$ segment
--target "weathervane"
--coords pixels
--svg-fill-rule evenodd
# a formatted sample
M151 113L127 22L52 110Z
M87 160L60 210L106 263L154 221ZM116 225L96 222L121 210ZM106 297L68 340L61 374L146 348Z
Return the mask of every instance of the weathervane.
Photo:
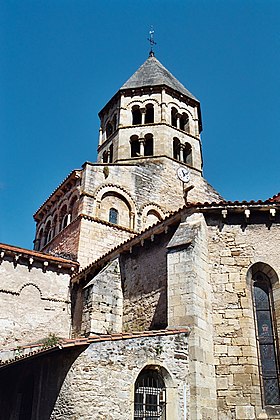
M154 33L153 26L151 26L151 30L149 32L149 36L148 40L150 43L151 49L149 55L150 57L155 55L154 54L153 48L155 44L156 46L156 42L154 40Z

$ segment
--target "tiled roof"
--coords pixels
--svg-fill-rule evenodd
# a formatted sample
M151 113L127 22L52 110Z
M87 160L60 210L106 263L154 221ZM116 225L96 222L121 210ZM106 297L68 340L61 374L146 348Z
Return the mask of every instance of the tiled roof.
M94 334L86 338L83 337L74 339L60 339L58 343L52 346L46 347L41 344L30 345L19 347L16 349L4 351L0 352L0 356L2 360L0 360L0 368L8 366L12 364L44 353L48 353L52 351L62 349L79 346L87 346L93 343L104 342L104 341L108 342L132 339L139 339L148 337L165 336L180 334L190 334L190 327L181 327L183 328L160 330L156 330L136 332L127 333L101 334L100 335ZM11 356L5 358L5 354Z
M73 271L78 269L79 263L71 260L59 257L52 256L52 255L37 251L27 249L6 244L0 243L0 247L1 257L2 258L6 255L16 255L19 257L27 259L35 259L52 263L59 264L65 267L71 268L73 267Z
M154 56L150 56L143 64L123 85L120 90L140 88L151 86L167 86L178 92L187 96L188 97L193 99L198 102L198 100L158 61Z
M271 202L280 202L280 191L279 193L275 195L271 198L267 199Z

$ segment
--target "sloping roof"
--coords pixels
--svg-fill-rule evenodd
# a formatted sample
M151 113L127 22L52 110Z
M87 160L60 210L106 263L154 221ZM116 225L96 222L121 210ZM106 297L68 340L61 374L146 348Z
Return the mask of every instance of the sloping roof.
M88 337L82 337L71 339L59 339L58 343L48 347L46 347L42 344L38 344L22 346L15 349L0 352L0 368L2 368L23 360L56 350L61 350L65 348L81 346L87 346L93 343L103 342L106 341L108 342L132 339L140 339L148 337L166 336L178 334L190 334L190 327L184 327L172 329L128 332L124 332L109 334L93 334Z
M190 98L194 99L195 101L199 102L197 98L193 95L171 74L154 56L150 56L143 64L123 85L120 90L140 88L151 86L159 86L164 85L169 87L185 95Z
M280 192L267 200L271 201L269 202L280 202Z

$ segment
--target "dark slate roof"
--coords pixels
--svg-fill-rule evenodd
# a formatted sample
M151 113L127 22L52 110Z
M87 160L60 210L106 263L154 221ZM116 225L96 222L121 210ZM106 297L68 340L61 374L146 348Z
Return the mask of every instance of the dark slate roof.
M123 85L120 90L128 89L132 89L151 86L158 86L165 85L198 102L199 102L197 98L193 95L171 74L154 56L150 56L143 64Z

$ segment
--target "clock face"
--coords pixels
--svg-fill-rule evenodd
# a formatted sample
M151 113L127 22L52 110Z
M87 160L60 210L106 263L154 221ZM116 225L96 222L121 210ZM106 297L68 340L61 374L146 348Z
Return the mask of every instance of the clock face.
M180 180L185 183L189 182L190 180L190 174L188 169L183 167L179 167L177 171L177 175Z

